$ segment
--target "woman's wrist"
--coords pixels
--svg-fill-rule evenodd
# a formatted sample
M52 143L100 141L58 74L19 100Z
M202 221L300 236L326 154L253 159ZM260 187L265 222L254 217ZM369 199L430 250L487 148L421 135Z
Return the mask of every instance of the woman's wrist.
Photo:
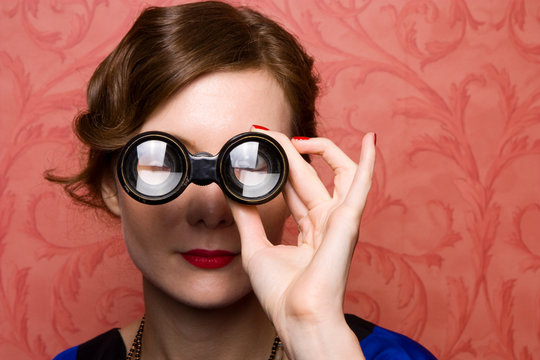
M281 338L286 353L289 360L299 360L308 359L312 360L323 359L352 359L365 360L357 337L347 324L344 317L341 319L335 319L324 321L289 320L284 326L276 328Z

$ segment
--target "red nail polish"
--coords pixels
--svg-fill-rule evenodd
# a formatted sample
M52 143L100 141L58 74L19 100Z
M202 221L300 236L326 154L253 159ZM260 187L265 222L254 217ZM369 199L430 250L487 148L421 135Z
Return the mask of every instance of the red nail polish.
M291 139L296 140L308 140L311 138L307 137L300 136L296 136Z
M254 129L265 130L269 130L268 128L258 125L252 125L252 127L256 128Z
M376 145L377 141L377 136L375 132L374 134L374 145Z

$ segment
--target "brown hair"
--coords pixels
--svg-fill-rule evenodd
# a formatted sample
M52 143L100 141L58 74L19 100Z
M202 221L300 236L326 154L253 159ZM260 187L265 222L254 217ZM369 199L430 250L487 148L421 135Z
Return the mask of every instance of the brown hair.
M318 80L313 68L313 60L292 35L272 20L251 9L244 7L237 8L222 2L210 1L167 7L151 7L143 11L129 31L114 50L98 67L89 82L87 93L88 108L74 119L74 132L88 149L86 166L76 176L64 177L46 173L47 179L64 185L66 192L78 202L107 210L101 195L101 184L104 176L110 173L115 156L119 150L137 131L152 112L176 93L204 74L219 71L231 71L252 68L263 68L269 71L283 88L292 110L291 129L293 136L315 136L315 101L318 94Z

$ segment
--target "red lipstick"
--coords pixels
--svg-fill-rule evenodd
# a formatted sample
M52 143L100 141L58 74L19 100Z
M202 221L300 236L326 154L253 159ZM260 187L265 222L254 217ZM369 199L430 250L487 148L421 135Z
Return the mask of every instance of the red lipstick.
M194 249L187 252L181 253L184 259L192 265L199 268L206 269L216 269L224 267L230 263L234 259L237 254L228 251L222 250L212 250L198 249Z

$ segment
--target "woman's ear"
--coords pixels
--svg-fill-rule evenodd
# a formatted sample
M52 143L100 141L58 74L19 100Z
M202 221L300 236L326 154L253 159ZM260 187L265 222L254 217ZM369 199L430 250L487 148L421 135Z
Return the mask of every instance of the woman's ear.
M117 216L121 217L121 209L119 203L117 187L114 178L110 176L107 176L103 178L101 185L101 192L102 198L105 204L111 213Z

